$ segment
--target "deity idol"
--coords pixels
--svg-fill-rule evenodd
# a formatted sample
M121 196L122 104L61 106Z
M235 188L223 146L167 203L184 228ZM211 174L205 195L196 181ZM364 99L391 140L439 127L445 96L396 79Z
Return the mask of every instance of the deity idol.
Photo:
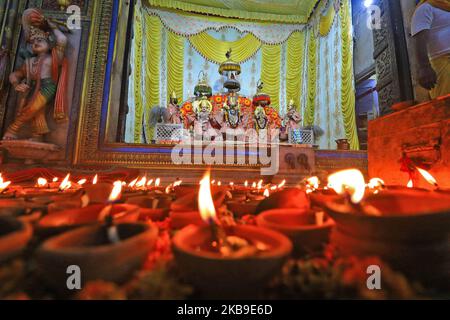
M260 129L261 130L265 130L268 129L268 123L269 121L267 116L263 107L259 106L255 109L254 116L256 129L259 134Z
M205 95L199 100L198 100L193 103L196 119L194 126L194 131L196 136L209 136L210 132L210 129L212 129L214 120L211 114L213 107L211 103Z
M39 9L27 9L23 15L23 25L27 41L31 46L32 56L26 59L21 67L10 75L9 80L16 91L20 94L18 110L18 114L13 122L7 129L3 139L8 140L17 140L20 129L27 124L31 124L32 135L31 140L36 141L42 141L45 134L49 133L46 117L46 106L54 100L54 120L65 120L65 92L67 69L67 63L65 57L65 50L68 38L59 30L57 25L44 17Z
M242 116L237 96L235 94L231 94L227 97L227 101L224 104L222 109L224 117L224 128L236 129L242 126Z
M287 133L291 130L295 130L300 129L301 125L302 118L300 114L300 113L297 112L296 107L294 103L294 100L291 99L287 109L287 113L284 118Z
M168 122L171 124L181 124L182 122L182 118L180 112L180 108L178 104L178 99L175 92L173 91L169 101L168 110L169 118Z

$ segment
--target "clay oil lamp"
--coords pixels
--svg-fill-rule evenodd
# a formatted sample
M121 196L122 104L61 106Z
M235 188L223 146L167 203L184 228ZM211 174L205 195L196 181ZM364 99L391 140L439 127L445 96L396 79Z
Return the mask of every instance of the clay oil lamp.
M298 210L298 212L307 212L311 209L311 204L309 199L305 191L299 188L286 188L286 189L272 193L269 197L265 197L260 203L256 209L256 214L260 214L262 212L270 210L280 210L281 213L286 208L290 209L294 208Z
M35 203L27 200L23 198L17 198L13 199L0 199L0 217L14 217L25 222L33 223L37 221L41 216L47 212L47 206L39 203Z
M172 200L171 196L161 196L157 197L146 195L141 196L130 197L126 200L125 204L135 205L140 207L140 220L144 221L151 220L155 221L162 220L167 217L170 207Z
M329 242L331 230L334 226L334 221L326 216L323 211L313 211L305 212L304 210L292 209L276 209L263 212L256 218L258 226L268 228L279 232L285 235L292 241L294 248L294 255L301 256L305 254L312 254L321 250Z
M149 253L153 248L158 235L158 228L153 225L141 223L119 223L123 221L130 221L129 216L133 214L125 211L130 209L130 205L113 205L115 199L119 198L122 182L116 182L110 197L110 203L95 213L101 223L76 229L51 238L43 243L37 253L37 264L43 278L51 287L60 292L65 291L67 278L67 266L74 265L80 267L82 274L82 282L97 280L102 280L120 283L130 279L133 273L142 266ZM118 219L114 217L121 211L128 215L128 219Z
M241 217L247 215L252 215L256 213L257 208L261 202L261 201L265 199L265 195L255 195L245 194L244 198L240 197L236 198L232 194L232 199L226 203L228 209L233 213L235 217Z
M115 182L107 204L93 204L80 208L60 211L51 213L42 218L37 224L36 228L39 233L43 235L51 235L79 227L94 224L96 224L101 220L106 209L116 222L134 222L138 220L139 216L139 207L128 204L116 204L112 205L120 196L119 187L121 190L122 182Z
M207 173L201 184L198 196L198 205L202 219L204 219L206 225L202 226L191 225L177 232L173 239L173 248L177 264L189 282L193 284L198 291L201 297L210 299L219 298L244 298L255 297L269 280L279 272L285 260L292 250L292 245L289 239L280 233L268 229L242 225L224 226L217 217L210 187L209 173Z
M191 224L196 225L202 226L206 225L205 221L201 217L199 210L198 203L198 191L193 192L189 192L184 196L178 199L171 203L170 211L169 215L171 228L176 229L180 229L185 227ZM221 187L214 187L212 193L213 191L213 200L216 207L222 207L226 198L228 193L227 188Z
M27 245L30 240L32 236L32 227L27 223L11 217L0 217L0 263L2 263L21 254Z
M341 195L340 199L324 203L325 209L336 223L336 227L331 236L331 240L343 254L352 255L374 255L379 256L413 279L421 280L423 284L440 285L449 284L450 272L450 245L448 240L450 236L450 196L438 193L413 190L385 190L376 194L372 192L366 193L363 175L357 170L348 170L329 176L329 184Z
M286 182L284 179L279 185L272 185L274 186L266 185L263 189L262 183L262 179L258 183L254 182L254 188L243 188L235 190L231 190L232 199L227 202L227 208L233 213L235 217L241 217L247 215L253 215L257 213L258 208L265 199L269 197L270 193L279 191L283 189ZM245 183L248 185L248 182Z

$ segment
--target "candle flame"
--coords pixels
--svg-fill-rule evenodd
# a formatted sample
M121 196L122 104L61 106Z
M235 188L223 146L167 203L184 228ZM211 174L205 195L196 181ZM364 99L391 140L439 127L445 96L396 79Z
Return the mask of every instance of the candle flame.
M220 181L216 184L220 187L222 184L222 182Z
M94 185L98 183L98 174L96 174L93 179L92 184L94 184Z
M37 186L40 187L46 187L48 185L48 181L44 178L40 177L42 178L38 178L37 182Z
M436 179L427 171L423 169L419 168L416 169L419 171L419 172L425 179L428 183L435 186L436 187L438 187L438 184Z
M211 192L210 173L208 170L203 178L200 183L198 198L198 206L200 213L201 217L205 222L209 223L214 220L216 220L216 212Z
M87 181L87 179L82 179L78 181L77 184L80 185L84 185Z
M254 190L257 186L256 182L253 182L252 187Z
M153 184L154 180L155 179L151 179L147 182L147 186L149 187Z
M216 180L212 180L211 183L211 185L214 185L216 182Z
M67 175L61 183L59 187L60 192L61 191L64 191L70 189L71 185L71 182L69 181L70 177L70 174L67 174Z
M285 186L286 182L286 180L283 180L278 186L278 188L283 188Z
M367 186L371 189L381 188L385 186L385 182L382 179L378 178L372 178L369 182Z
M409 188L413 188L414 186L413 180L411 179L410 179L407 184L408 189Z
M110 195L108 200L109 202L113 202L119 199L121 195L122 189L122 181L117 181L113 183L113 188Z
M230 182L229 185L231 187L235 186L234 185L234 182Z
M341 171L331 175L328 178L328 186L333 189L339 194L350 194L352 203L357 203L361 202L364 197L365 191L365 186L366 186L363 174L359 170L355 169L351 169L347 170Z
M248 187L248 181L245 181L244 186L247 187Z
M52 182L56 183L56 181L57 183L59 179L56 177L54 178L53 178Z
M263 194L267 199L270 195L270 193L269 189L265 189L264 193Z
M158 178L155 180L155 187L159 187L160 186L161 180L162 179Z

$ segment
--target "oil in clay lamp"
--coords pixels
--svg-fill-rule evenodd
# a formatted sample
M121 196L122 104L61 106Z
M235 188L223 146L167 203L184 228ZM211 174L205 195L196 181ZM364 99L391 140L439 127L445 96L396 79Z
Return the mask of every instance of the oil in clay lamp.
M364 178L361 172L355 169L339 172L329 177L329 184L341 195L340 199L324 203L324 208L336 223L336 227L331 236L331 240L344 255L377 255L413 279L421 282L425 285L450 288L450 267L450 244L448 240L450 236L450 196L434 192L423 192L415 190L385 190L378 193L366 192Z
M224 226L216 215L216 211L211 193L209 171L201 182L198 198L198 205L201 216L207 225L201 226L191 225L177 232L173 239L173 246L176 262L188 281L194 285L201 297L210 299L221 298L255 298L267 282L279 272L284 262L291 252L292 245L289 239L280 233L268 229L251 226L236 225Z

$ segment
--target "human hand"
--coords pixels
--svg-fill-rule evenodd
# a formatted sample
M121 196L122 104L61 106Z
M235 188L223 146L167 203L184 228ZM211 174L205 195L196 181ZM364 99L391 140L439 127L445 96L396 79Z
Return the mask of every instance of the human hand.
M434 88L437 82L437 75L436 73L431 66L432 65L426 65L428 66L423 66L419 68L418 77L418 81L420 85L424 88L428 90L430 90Z

